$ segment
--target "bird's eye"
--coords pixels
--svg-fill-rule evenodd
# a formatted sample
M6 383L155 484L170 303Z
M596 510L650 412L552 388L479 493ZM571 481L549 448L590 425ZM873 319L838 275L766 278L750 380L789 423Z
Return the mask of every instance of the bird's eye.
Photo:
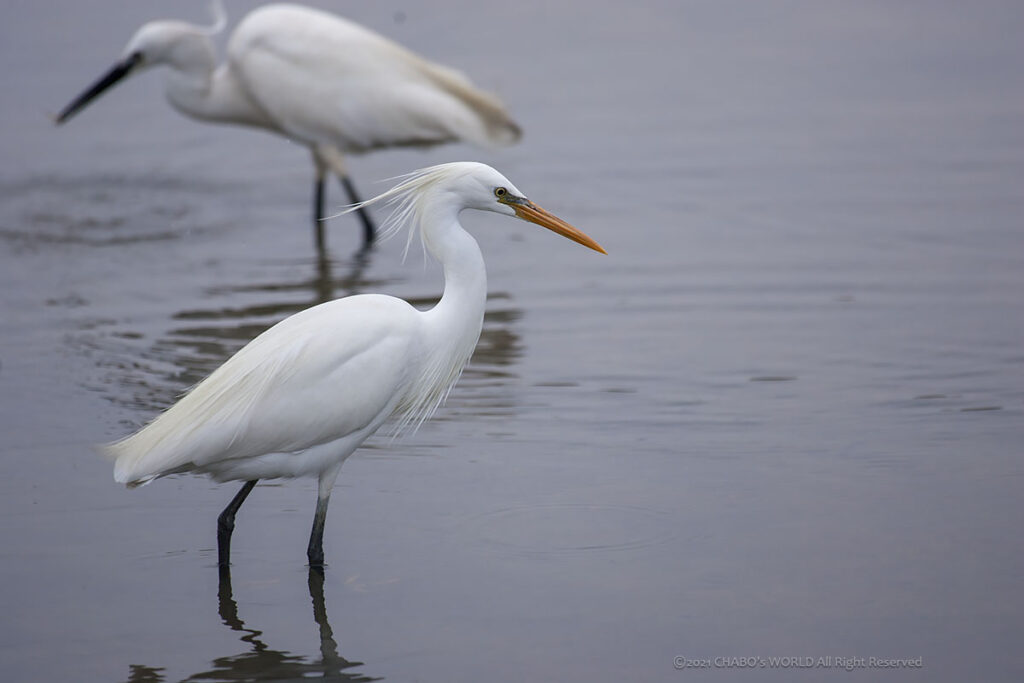
M507 195L508 191L505 187L497 187L494 191L495 197L501 198Z

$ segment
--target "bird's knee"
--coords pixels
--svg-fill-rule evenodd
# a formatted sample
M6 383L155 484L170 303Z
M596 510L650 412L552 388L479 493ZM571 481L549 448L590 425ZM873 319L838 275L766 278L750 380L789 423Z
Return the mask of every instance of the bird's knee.
M235 524L234 516L226 513L221 513L218 517L217 525L219 530L217 531L229 533L233 531Z

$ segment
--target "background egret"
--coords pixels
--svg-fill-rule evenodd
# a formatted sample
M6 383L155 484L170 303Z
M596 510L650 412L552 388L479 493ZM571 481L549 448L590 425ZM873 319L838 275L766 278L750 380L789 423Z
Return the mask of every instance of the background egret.
M135 33L112 68L65 107L55 119L61 125L117 82L148 67L165 64L170 70L165 90L170 103L185 115L202 120L252 126L276 132L310 148L315 166L314 215L317 245L323 247L324 179L328 171L337 175L354 204L360 201L346 169L344 154L400 146L428 146L462 140L482 146L508 145L519 139L521 132L497 98L476 88L461 73L429 61L362 26L320 10L292 4L267 5L254 10L241 20L228 42L225 61L218 66L212 36L223 30L227 21L221 2L214 2L216 21L210 28L169 20L148 22ZM372 244L375 232L373 221L361 207L365 245Z
M307 553L311 567L323 564L322 536L331 491L343 461L389 418L396 418L395 430L424 421L442 403L470 357L481 333L486 296L486 274L480 248L458 222L458 213L467 208L491 211L533 222L597 251L605 251L587 235L532 203L500 173L481 163L459 162L432 167L409 175L400 185L365 203L394 202L393 226L409 221L420 233L425 247L443 266L445 286L440 302L425 312L398 298L376 294L356 295L324 303L288 317L253 340L162 415L135 434L104 448L114 462L114 479L133 487L171 473L202 472L220 481L239 480L246 482L218 519L218 563L228 567L235 513L260 478L318 476L318 500Z

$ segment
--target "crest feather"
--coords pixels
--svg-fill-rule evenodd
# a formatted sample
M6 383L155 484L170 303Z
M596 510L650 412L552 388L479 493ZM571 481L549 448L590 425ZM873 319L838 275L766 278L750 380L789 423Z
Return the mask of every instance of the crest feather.
M415 234L419 233L422 241L421 225L424 205L420 200L426 195L424 191L448 179L458 176L470 171L470 167L478 165L471 162L454 162L424 168L387 179L391 181L400 181L394 187L370 199L348 206L340 212L327 218L333 218L350 213L363 208L378 204L391 207L391 213L381 226L381 241L389 239L399 233L405 225L409 224L409 232L403 254L403 261L407 256Z

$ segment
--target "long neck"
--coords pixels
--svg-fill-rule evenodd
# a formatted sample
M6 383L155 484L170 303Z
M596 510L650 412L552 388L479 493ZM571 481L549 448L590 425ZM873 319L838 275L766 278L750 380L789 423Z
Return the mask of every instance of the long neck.
M428 250L442 265L445 283L443 295L437 305L427 313L428 320L442 333L449 335L456 333L460 342L458 352L468 359L479 337L486 303L487 286L485 265L479 246L473 237L463 229L458 220L458 209L446 202L435 202L425 208L421 223L424 227L424 240Z
M179 42L166 63L170 70L166 85L166 95L169 103L185 115L204 120L252 125L265 127L269 125L268 120L242 89L229 65L216 66L216 58L214 48L209 38L200 34L194 34Z
M462 228L457 219L458 210L435 201L420 216L426 248L442 264L445 282L444 292L439 302L431 309L421 314L426 338L422 347L426 352L419 358L418 373L411 382L409 392L397 410L401 417L399 429L411 421L417 424L431 415L444 400L472 355L480 335L486 298L486 276L483 259L476 241Z

